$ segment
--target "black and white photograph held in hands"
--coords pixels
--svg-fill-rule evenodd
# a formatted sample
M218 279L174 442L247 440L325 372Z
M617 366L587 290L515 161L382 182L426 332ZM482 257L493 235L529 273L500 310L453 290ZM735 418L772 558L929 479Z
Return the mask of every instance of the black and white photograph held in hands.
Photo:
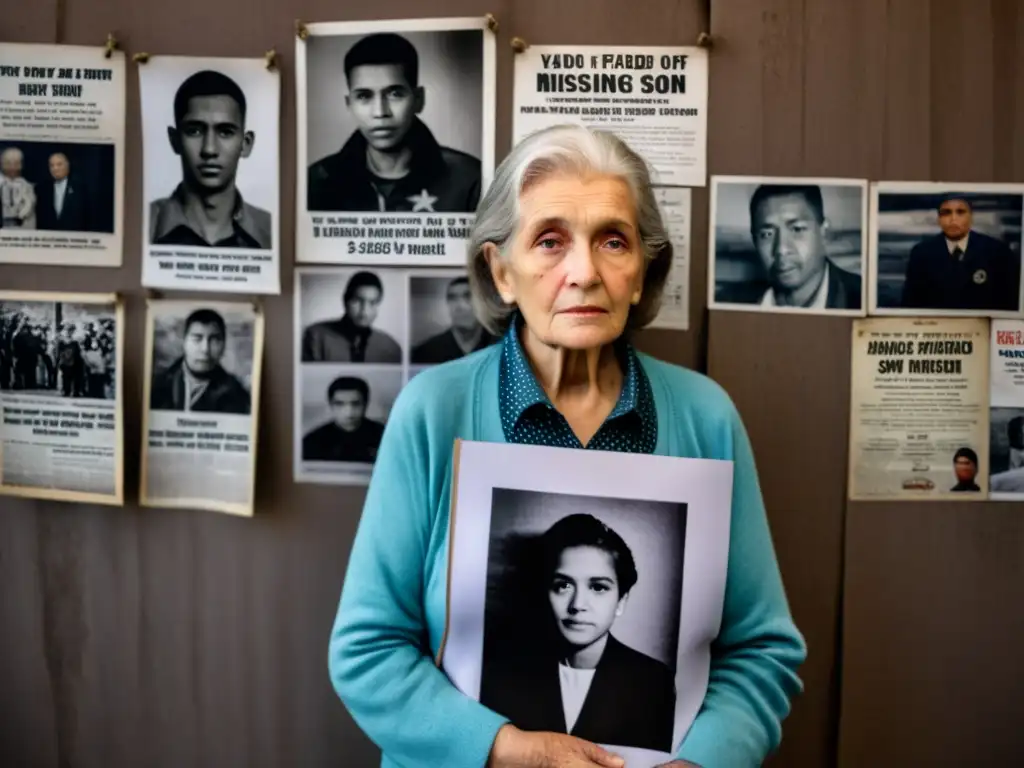
M489 346L499 340L481 325L473 310L468 277L464 271L418 273L410 276L409 334L411 348L410 361L413 365L432 365L456 359Z
M872 273L876 278L871 287L871 313L881 315L982 316L1011 317L1018 314L1021 304L1022 215L1024 211L1024 185L984 183L878 182L872 185L871 197L873 209L871 239Z
M732 501L733 464L726 462L456 439L454 445L446 628L436 661L459 690L526 730L560 732L592 741L622 756L630 768L652 768L672 760L702 705L710 676L711 645L719 632L724 601Z
M388 415L403 384L403 374L400 368L365 365L303 365L298 369L295 423L295 481L335 484L364 484L368 482L381 440Z
M298 165L301 173L297 194L297 259L304 262L445 265L463 262L462 246L494 164L494 38L483 18L461 18L309 24L307 36L297 42Z
M0 493L35 498L119 505L123 503L123 425L122 418L123 304L114 294L0 292L0 460Z
M809 314L861 316L865 314L866 283L867 181L849 179L785 178L712 176L710 236L709 305L712 309Z
M254 293L278 293L280 289L278 260L279 130L280 74L267 70L264 59L200 58L159 55L140 68L144 153L144 225L147 247L143 257L143 284L150 287Z
M494 488L492 501L480 701L524 730L568 733L595 743L620 745L667 752L672 750L676 700L675 679L686 521L686 503L627 500Z
M0 43L0 102L5 106L0 134L0 263L117 267L122 264L125 120L125 57L122 51L107 52L100 46Z
M340 269L330 270L305 268L298 270L295 283L300 355L301 363L333 363L402 364L405 337L406 299L406 276L404 270L386 269Z
M186 306L178 313L161 313L153 318L152 358L149 409L163 411L250 415L252 411L251 393L254 364L255 328L252 318L233 318L231 323L220 309L198 305Z

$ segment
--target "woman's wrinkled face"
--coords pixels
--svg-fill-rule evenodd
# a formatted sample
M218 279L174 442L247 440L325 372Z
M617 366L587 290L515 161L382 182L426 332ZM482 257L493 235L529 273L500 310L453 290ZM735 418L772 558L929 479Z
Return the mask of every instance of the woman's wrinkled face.
M573 349L586 349L610 343L623 333L631 307L640 301L645 267L636 218L636 203L626 181L612 176L553 175L527 188L520 197L520 224L503 258L492 245L487 252L496 288L507 303L516 303L531 333L547 345Z

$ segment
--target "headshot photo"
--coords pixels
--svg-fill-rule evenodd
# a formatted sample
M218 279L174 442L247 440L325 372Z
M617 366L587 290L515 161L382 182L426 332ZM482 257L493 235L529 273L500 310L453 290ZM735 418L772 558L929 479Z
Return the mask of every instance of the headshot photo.
M0 392L74 399L114 400L116 396L116 374L117 348L116 309L113 305L26 301L0 301Z
M686 504L629 500L495 488L492 500L480 701L522 729L566 733L595 743L668 752L673 748L676 699L675 675L680 625ZM623 706L629 701L642 702L642 706Z
M468 277L463 271L443 276L412 274L410 279L409 333L411 347L410 362L415 365L432 365L452 360L485 348L499 339L486 331L474 314Z
M881 314L1005 314L1018 312L1020 306L1021 246L1021 223L1024 210L1024 185L966 184L957 186L926 183L879 182L874 188L873 244L874 274L878 277L874 290L874 308Z
M300 269L296 282L296 309L301 337L299 344L300 362L338 363L402 364L406 312L405 303L406 283L404 270L340 269L336 270Z
M262 59L201 59L161 55L140 72L143 113L144 163L144 190L147 203L147 236L150 246L208 249L273 250L275 220L278 208L278 80L267 72Z
M976 481L979 471L979 459L977 454L971 447L960 447L953 456L953 468L956 480L955 484L950 490L954 492L980 492L981 488Z
M1024 407L991 407L990 412L990 464L989 489L993 496L997 494L1017 495L1024 494Z
M371 467L375 460L389 412L403 384L402 371L372 366L326 366L302 366L298 372L297 390L301 398L301 408L297 416L296 454L301 466L323 464L317 474L331 473L333 465L363 465L363 470Z
M475 212L481 194L484 135L484 29L405 30L409 23L357 22L314 26L305 42L305 114L300 114L299 131L305 128L306 208L309 212ZM319 33L317 26L338 31Z
M82 232L110 234L114 232L114 209L115 152L114 145L2 140L0 145L0 203L2 228L56 232Z
M152 370L149 406L150 410L250 415L255 338L255 324L250 312L239 310L230 312L197 305L184 312L153 309Z
M864 311L865 234L867 196L866 181L837 179L765 178L712 176L711 235L710 251L713 256L709 273L709 303L712 308L817 314L863 315Z

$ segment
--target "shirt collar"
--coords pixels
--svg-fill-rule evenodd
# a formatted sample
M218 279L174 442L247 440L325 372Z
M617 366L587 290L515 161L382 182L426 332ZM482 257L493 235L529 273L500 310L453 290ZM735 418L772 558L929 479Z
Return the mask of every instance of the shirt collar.
M154 239L158 240L166 236L179 227L184 227L195 232L194 228L187 217L184 206L185 193L183 184L179 184L169 197L165 199L160 207L158 218L155 227ZM240 192L236 188L236 194L232 217L233 225L254 240L259 241L257 234L259 230L252 218Z
M517 314L505 334L502 345L500 376L500 405L503 416L510 417L512 424L516 423L529 408L539 404L554 408L536 377L524 352L519 337L519 330L522 325L521 316ZM616 344L616 350L624 367L624 380L617 403L608 417L609 420L637 411L642 388L640 363L633 345L623 341Z
M809 309L822 309L826 308L830 271L830 265L826 259L825 266L825 270L820 284L811 303L806 307ZM776 307L774 289L770 286L764 294L760 303L761 307Z
M969 233L958 240L950 240L949 238L945 238L947 249L951 255L958 246L962 252L966 252L969 238Z

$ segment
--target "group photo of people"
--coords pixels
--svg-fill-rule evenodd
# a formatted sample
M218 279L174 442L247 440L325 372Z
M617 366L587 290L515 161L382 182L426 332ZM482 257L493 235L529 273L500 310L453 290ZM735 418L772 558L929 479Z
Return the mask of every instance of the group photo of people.
M114 146L110 144L87 144L28 141L13 142L0 140L0 209L0 227L5 229L102 233L114 233Z
M6 302L0 302L0 390L28 394L103 400L111 400L115 398L116 332L113 306L108 313L99 313L94 306L71 305L59 302Z

